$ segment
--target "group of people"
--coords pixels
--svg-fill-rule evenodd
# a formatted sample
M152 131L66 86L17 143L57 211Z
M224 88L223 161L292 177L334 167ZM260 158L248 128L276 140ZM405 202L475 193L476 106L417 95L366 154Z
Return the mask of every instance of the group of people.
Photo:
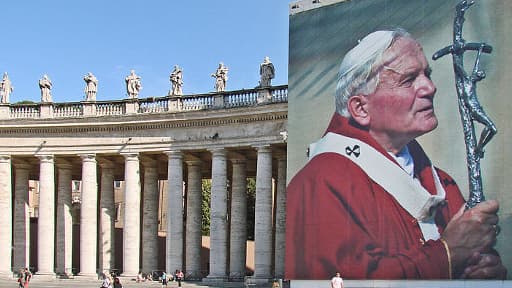
M102 283L100 287L103 288L123 288L123 285L122 285L119 277L116 277L118 276L114 274L112 275L104 273Z
M148 281L153 281L153 278L152 273L145 273L139 272L136 277L136 282L138 283Z
M182 281L184 281L184 274L182 270L177 269L174 274L169 277L168 277L166 272L163 272L161 276L161 280L162 286L167 286L169 280L170 281L177 281L178 283L178 287L181 287Z
M24 268L19 271L17 280L19 288L27 288L29 287L29 283L32 277L32 274L28 268Z

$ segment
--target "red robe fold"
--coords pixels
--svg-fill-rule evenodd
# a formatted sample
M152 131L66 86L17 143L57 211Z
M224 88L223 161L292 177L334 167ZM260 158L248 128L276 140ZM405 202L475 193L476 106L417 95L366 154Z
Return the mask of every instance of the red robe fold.
M345 157L334 153L324 153L316 156L292 179L287 188L286 250L285 273L286 279L328 279L337 271L341 272L344 278L355 279L443 279L450 278L446 251L442 243L438 240L425 241L416 220L389 194L369 177L360 167ZM441 233L451 217L464 205L464 200L454 180L444 172L436 168L437 173L446 192L446 203L437 209L435 220ZM372 146L392 161L397 163L367 132L354 126L345 118L335 114L332 119L327 131L358 139ZM432 194L436 193L429 159L415 140L407 145L415 163L415 175L420 181L423 187Z

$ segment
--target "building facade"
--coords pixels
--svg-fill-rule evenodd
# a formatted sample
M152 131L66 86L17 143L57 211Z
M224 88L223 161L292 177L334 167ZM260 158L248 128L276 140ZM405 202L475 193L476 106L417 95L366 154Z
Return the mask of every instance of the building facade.
M135 276L141 271L147 272L164 269L169 273L181 268L189 278L216 281L242 280L246 275L247 206L246 195L248 176L256 179L254 259L254 279L267 279L283 276L285 186L286 181L287 86L272 86L247 90L191 95L128 99L119 101L85 101L77 103L0 104L0 209L7 212L0 222L0 245L3 257L0 261L0 274L11 275L17 268L33 266L39 275L86 276L96 277L100 273L117 269L123 276ZM207 272L201 265L202 242L201 227L201 181L211 178L210 245ZM115 193L120 187L122 182L122 201L116 201ZM28 193L31 188L39 193ZM161 224L165 218L165 230Z

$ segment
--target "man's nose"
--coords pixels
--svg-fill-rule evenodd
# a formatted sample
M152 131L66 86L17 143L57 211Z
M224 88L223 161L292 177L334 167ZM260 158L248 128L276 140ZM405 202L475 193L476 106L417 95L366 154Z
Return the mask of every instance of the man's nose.
M433 97L435 94L437 89L435 85L430 78L425 75L423 75L422 74L421 79L418 89L420 96L426 96Z

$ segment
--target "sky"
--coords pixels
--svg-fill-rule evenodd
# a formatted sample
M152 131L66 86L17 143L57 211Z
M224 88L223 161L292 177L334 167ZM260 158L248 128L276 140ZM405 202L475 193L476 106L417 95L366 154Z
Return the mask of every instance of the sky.
M288 64L288 30L289 0L219 0L215 1L199 0L174 1L170 0L90 0L84 1L60 0L40 1L3 1L2 6L2 43L0 51L0 73L7 72L14 88L10 98L11 103L26 100L40 102L41 98L38 80L46 73L53 83L52 94L53 102L78 102L84 100L84 75L91 71L99 80L97 101L127 99L124 79L132 68L141 78L143 88L138 98L166 96L171 87L169 76L175 64L183 69L183 93L187 95L214 92L214 79L210 76L222 61L229 69L226 90L250 89L258 85L260 64L267 55L275 67L276 75L272 82L273 85L287 84Z

